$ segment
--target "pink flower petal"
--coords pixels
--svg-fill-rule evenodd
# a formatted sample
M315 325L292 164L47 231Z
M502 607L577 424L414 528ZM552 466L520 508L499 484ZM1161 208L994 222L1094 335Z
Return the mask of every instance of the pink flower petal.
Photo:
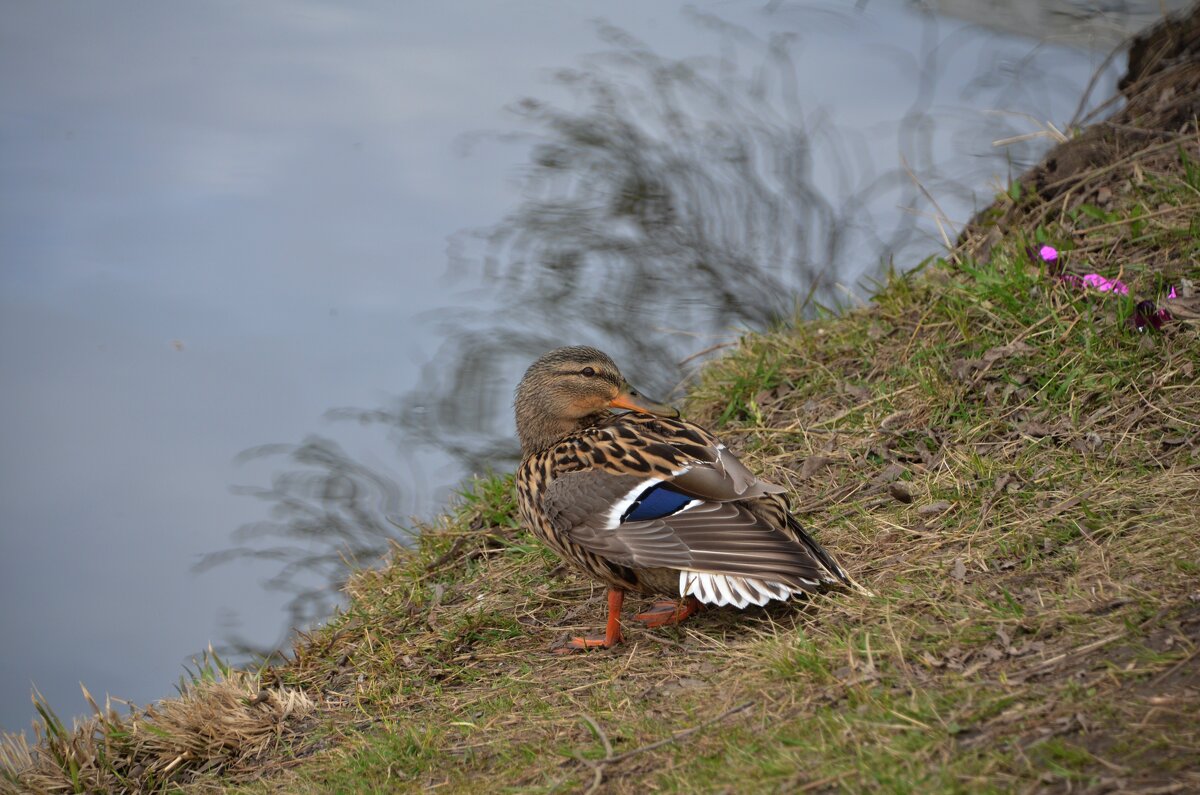
M1107 292L1111 291L1117 294L1123 295L1127 295L1129 291L1127 286L1120 281L1110 280L1098 274L1092 273L1082 277L1085 285L1092 287L1102 292Z
M1049 262L1055 261L1058 257L1058 253L1056 249L1049 245L1043 245L1039 251L1039 255L1044 261Z

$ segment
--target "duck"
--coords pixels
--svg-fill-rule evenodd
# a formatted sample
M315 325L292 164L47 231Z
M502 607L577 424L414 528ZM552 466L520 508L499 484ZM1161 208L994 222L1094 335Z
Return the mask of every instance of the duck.
M519 515L531 532L572 567L607 586L608 618L603 634L575 637L557 650L564 653L609 648L623 641L621 615L625 593L664 597L635 618L649 628L680 623L707 605L746 608L839 586L864 591L792 515L783 488L758 477L712 433L681 418L675 407L646 398L629 384L608 354L589 346L567 346L548 351L529 366L515 391L514 412L522 456L515 478Z

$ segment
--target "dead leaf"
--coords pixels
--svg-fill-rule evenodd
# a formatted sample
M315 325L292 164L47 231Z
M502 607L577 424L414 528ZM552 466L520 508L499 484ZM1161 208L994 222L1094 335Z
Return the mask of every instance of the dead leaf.
M944 513L952 507L950 502L943 501L932 502L918 508L917 512L919 516L928 517L935 516Z
M956 558L952 567L950 574L952 578L961 582L966 580L965 579L967 571L962 558Z
M873 397L873 393L869 387L862 385L857 385L846 383L842 383L842 392L849 395L860 401L865 401L869 400Z
M1031 346L1024 342L1019 340L1010 344L993 348L987 351L983 356L983 361L989 365L1002 359L1021 354L1027 353L1033 350Z
M982 368L983 364L982 360L974 359L958 359L953 362L951 366L951 371L954 377L961 381L971 381L976 371Z
M1018 423L1015 428L1022 434L1032 437L1037 438L1051 437L1055 435L1055 431L1048 425L1044 423L1032 421Z
M799 478L802 480L810 478L814 475L821 469L832 463L834 459L820 455L815 455L806 459L799 472Z
M871 482L875 485L882 485L899 479L906 471L904 467L895 463L891 463L873 477Z

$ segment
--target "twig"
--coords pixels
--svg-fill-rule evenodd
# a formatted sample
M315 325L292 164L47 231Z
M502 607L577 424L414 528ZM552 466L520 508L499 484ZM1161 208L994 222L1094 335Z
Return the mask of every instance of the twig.
M681 367L695 359L720 349L737 344L734 342L722 342L710 346L704 349L692 354L677 362L677 365Z
M905 157L901 154L901 165L915 185L933 206L938 213L934 219L947 251L953 251L954 247L951 243L943 224L943 218L946 224L953 224L932 195L925 187L910 167Z
M1160 675L1150 682L1150 687L1156 687L1168 678L1172 674L1191 661L1200 653L1200 649L1196 649Z
M660 644L679 649L687 649L684 645L666 638L659 637L650 633L644 633L640 635L639 640L649 640Z
M881 395L847 409L843 411L831 418L815 423L811 428L818 428L822 426L830 425L851 414L881 401L895 398L912 390L918 387L918 384L912 384L888 394Z
M859 481L840 488L833 493L817 500L797 506L794 512L800 514L810 513L819 508L830 507L841 503L868 485L863 481Z
M575 758L592 768L594 776L591 784L586 791L586 795L590 795L597 791L603 780L605 766L615 764L635 756L684 739L753 706L755 702L749 701L728 710L692 728L680 731L655 742L614 755L608 738L597 722L585 714L581 714L581 718L588 723L604 745L606 754L603 759L594 761L584 758L576 751Z
M808 792L837 782L849 775L848 771L837 774L820 779L813 780L799 786L796 792Z
M1178 140L1174 140L1136 150L1127 156L1102 167L1098 167L1082 173L1073 173L1042 186L1042 193L1052 195L1059 189L1071 183L1082 183L1087 180L1094 180L1099 177L1135 162L1179 145Z
M1182 206L1173 206L1160 210L1153 211L1142 215L1121 220L1083 228L1078 230L1078 234L1085 234L1097 231L1126 225L1152 218L1181 211L1195 210L1191 205L1184 205Z
M605 749L605 759L598 762L594 762L585 758L578 752L574 754L576 759L592 767L593 771L593 780L585 794L590 795L597 790L603 781L603 765L613 760L613 750L610 742L605 732L595 720L588 715L581 713L580 717L586 722L601 741Z
M456 558L467 541L467 536L463 535L455 539L451 546L451 548L444 553L426 567L426 572L431 573L439 569Z
M605 732L595 720L586 714L581 714L582 719L589 724L604 746L606 751L605 760L613 758L613 750L610 742Z
M748 427L737 428L723 428L721 432L727 434L748 433L805 435L809 433L856 435L870 435L876 433L876 429L855 430L803 427L798 426L790 427Z
M938 304L932 302L929 307L918 320L909 341L900 357L900 361L907 362L908 358L908 354L925 320L933 311Z
M1124 636L1126 632L1119 632L1069 651L1062 653L1020 672L1024 676L1040 674L1061 662L1077 658L1116 640Z
M612 757L611 762L619 762L637 755L677 741L683 739L707 728L733 715L746 710L754 706L755 701L749 701L728 710L692 728L678 732L668 737L650 744L642 746Z
M1094 70L1086 88L1080 98L1074 114L1068 124L1068 128L1077 127L1083 120L1084 109L1100 77L1117 56L1125 52L1127 48L1127 42L1123 41L1112 49L1102 63Z

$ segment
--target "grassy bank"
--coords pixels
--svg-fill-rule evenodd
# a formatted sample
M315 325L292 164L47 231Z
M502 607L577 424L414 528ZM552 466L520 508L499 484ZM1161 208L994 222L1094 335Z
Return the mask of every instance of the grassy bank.
M491 476L470 483L454 511L426 529L414 549L397 548L389 566L353 577L346 611L298 643L292 661L256 674L222 671L215 661L186 686L184 697L126 717L101 709L95 722L70 730L48 713L38 748L6 743L0 791L186 790L253 793L414 790L556 792L729 791L1186 791L1200 788L1200 341L1192 298L1164 299L1169 287L1200 286L1200 66L1192 57L1150 69L1130 88L1127 108L1068 143L998 198L947 257L886 280L870 306L746 339L703 372L684 413L716 429L759 472L790 489L800 517L876 597L839 592L765 610L708 610L676 629L626 629L627 643L610 651L563 659L548 650L563 638L603 624L604 590L571 573L517 525L509 477ZM1136 303L1146 298L1176 312L1161 330L1135 331ZM1084 289L1072 277L1093 273L1128 284L1127 297ZM1060 274L1032 252L1045 243L1060 250Z

